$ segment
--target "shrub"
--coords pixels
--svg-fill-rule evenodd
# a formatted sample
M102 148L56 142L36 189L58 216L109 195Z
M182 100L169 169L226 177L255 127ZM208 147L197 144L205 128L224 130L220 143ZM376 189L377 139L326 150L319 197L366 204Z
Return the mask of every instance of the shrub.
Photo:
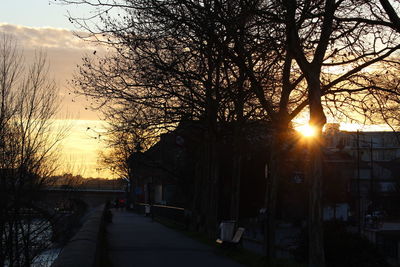
M351 233L346 231L346 226L340 222L330 222L324 224L324 244L326 263L327 267L352 267L356 266L371 267L384 267L389 266L382 255L378 250L376 246L356 233ZM308 255L308 246L307 233L305 230L300 237L300 244L298 248L295 252L296 259L300 261L307 261Z

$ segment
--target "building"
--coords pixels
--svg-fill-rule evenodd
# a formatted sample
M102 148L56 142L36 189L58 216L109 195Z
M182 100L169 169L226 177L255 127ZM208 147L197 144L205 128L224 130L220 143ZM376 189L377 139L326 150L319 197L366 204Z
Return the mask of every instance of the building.
M196 152L197 147L200 142L201 134L201 130L195 122L190 124L180 125L176 130L169 133L162 134L158 142L144 152L135 152L131 157L129 166L132 170L134 185L135 200L138 202L156 204L165 204L177 206L183 206L187 203L193 181Z
M203 126L200 122L193 121L179 124L176 130L161 135L160 140L144 152L136 152L132 155L130 164L136 185L136 201L148 203L171 205L191 209L197 195L196 188L201 188L202 179L201 174L205 148L205 131ZM264 200L265 182L264 167L268 158L267 149L268 145L266 123L256 122L246 126L246 134L242 138L243 142L241 158L242 168L241 197L240 208L243 214L256 213L263 204ZM234 153L232 146L232 130L228 127L221 128L220 136L217 142L219 183L218 187L219 205L219 213L222 218L228 218L232 180L232 160Z
M361 205L360 209L363 217L368 213L379 210L385 210L389 216L400 216L400 207L394 205L393 200L398 198L398 188L400 176L400 132L353 132L339 131L338 125L330 125L325 132L326 140L326 149L331 152L338 152L348 154L354 161L354 165L352 177L349 186L349 190L354 198L360 197L361 201Z
M351 132L339 131L338 125L330 125L326 131L326 146L328 151L345 153L353 159L352 177L348 183L348 190L351 196L350 204L352 213L355 215L359 229L368 239L378 246L389 262L395 265L400 264L400 204L400 193L399 189L400 181L400 132Z

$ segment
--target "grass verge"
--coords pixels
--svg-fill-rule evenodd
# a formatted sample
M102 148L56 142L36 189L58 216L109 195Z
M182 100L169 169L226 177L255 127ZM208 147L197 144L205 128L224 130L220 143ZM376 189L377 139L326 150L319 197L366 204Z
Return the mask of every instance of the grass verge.
M155 217L153 220L167 227L180 232L186 236L190 238L198 241L204 244L214 248L217 254L230 258L235 261L246 266L253 267L306 267L306 265L297 263L292 260L284 259L277 259L268 264L268 259L264 256L245 249L241 247L231 248L222 248L216 244L215 240L211 239L205 234L198 232L192 231L185 229L183 225L178 224L171 220L164 218L159 217Z

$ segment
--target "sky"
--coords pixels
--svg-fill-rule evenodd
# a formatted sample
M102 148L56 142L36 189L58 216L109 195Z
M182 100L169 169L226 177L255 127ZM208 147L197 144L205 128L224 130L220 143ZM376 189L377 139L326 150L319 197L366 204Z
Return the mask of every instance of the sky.
M77 7L73 5L65 6L66 5L57 4L57 1L41 0L3 0L1 4L0 15L0 22L23 26L45 28L54 28L76 30L73 24L70 23L67 17L67 11L77 15L82 14L87 14L91 11L89 8L82 6Z
M104 131L104 122L99 119L100 112L90 110L88 102L82 97L77 97L72 93L73 89L70 83L77 66L84 55L92 53L94 48L89 46L74 35L72 31L79 31L68 21L67 14L68 9L74 15L89 14L90 10L84 7L68 6L57 5L47 0L3 0L0 9L0 33L12 34L17 40L27 63L31 62L36 51L43 50L47 55L50 66L50 75L56 82L60 90L60 96L62 100L60 112L57 117L60 124L67 124L71 129L69 134L62 143L61 162L60 173L67 172L73 172L77 174L82 174L87 177L96 177L111 178L113 175L97 164L97 155L99 151L105 149L105 144L96 134Z

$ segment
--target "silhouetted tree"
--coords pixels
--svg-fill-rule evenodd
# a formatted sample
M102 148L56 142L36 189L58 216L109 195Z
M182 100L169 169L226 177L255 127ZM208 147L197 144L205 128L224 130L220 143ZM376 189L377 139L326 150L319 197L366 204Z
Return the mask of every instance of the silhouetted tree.
M199 203L203 214L213 218L208 224L208 229L215 229L218 195L218 169L217 144L222 135L221 129L231 122L235 151L232 173L234 177L232 184L235 192L232 198L232 216L237 219L240 177L241 138L244 122L248 120L264 118L264 112L254 103L254 94L249 88L248 79L242 69L237 67L225 54L233 38L239 39L235 33L241 30L232 22L242 14L245 6L234 1L228 4L216 1L203 4L192 1L160 3L156 1L139 1L128 5L120 5L114 2L108 6L104 3L103 7L120 8L123 19L115 20L107 14L101 19L106 23L98 28L106 36L97 39L113 48L116 53L108 57L101 57L97 63L89 58L84 58L84 63L76 80L76 85L86 95L99 101L98 107L104 110L107 118L112 120L124 116L121 124L159 134L163 131L173 129L181 119L199 120L203 122L205 138L202 163L205 187L196 189L205 193ZM81 3L91 4L90 0Z
M345 86L347 81L352 84L352 88L347 88L347 93L351 94L352 90L365 90L362 71L366 68L386 58L398 49L399 45L391 35L390 29L380 29L367 24L363 25L353 22L348 24L340 22L336 17L346 17L351 13L350 5L355 3L343 1L328 0L318 4L313 9L314 1L285 1L288 52L292 55L301 70L307 83L308 103L310 110L310 124L317 128L317 133L310 145L310 184L309 229L309 266L325 266L323 246L321 193L322 195L322 128L326 122L326 118L322 104L323 96L335 93L333 97L340 98L340 91L344 88L337 88L336 85ZM351 71L346 71L336 79L331 77L335 74L324 75L324 66L352 66ZM377 37L381 39L384 46L379 46L376 42ZM357 105L356 99L348 105ZM371 43L367 38L376 39ZM356 17L361 13L356 12Z
M101 58L98 63L86 58L76 83L87 95L100 100L99 107L121 106L135 115L140 114L137 126L172 128L183 117L204 120L207 129L204 161L210 164L203 169L203 173L206 196L213 196L206 200L209 214L215 216L215 188L218 183L215 146L219 135L218 124L231 121L236 123L236 135L241 136L241 118L245 114L252 114L269 119L274 129L266 200L269 215L267 227L268 255L274 257L275 218L278 180L280 176L280 167L291 147L287 145L287 134L293 119L308 107L310 114L310 123L317 127L318 136L310 143L310 223L310 265L324 266L321 223L321 148L322 144L321 133L326 120L325 112L332 116L362 121L373 120L371 104L377 95L384 92L391 96L395 91L376 85L378 69L399 49L398 35L388 23L378 24L363 20L377 10L365 8L368 1L349 0L333 1L292 0L288 1L116 1L105 3L83 0L77 3L101 7L98 13L101 23L93 26L86 20L72 20L91 33L98 42L112 46L116 52L116 56Z
M37 53L34 62L26 66L16 42L11 36L1 34L0 39L0 176L0 265L17 266L29 266L34 258L44 250L49 244L49 237L50 225L48 221L40 219L35 220L35 214L45 215L42 205L38 205L40 198L39 190L48 182L49 175L58 167L55 159L57 146L66 133L64 127L56 130L53 119L58 107L58 93L54 83L48 77L48 69L44 53Z

